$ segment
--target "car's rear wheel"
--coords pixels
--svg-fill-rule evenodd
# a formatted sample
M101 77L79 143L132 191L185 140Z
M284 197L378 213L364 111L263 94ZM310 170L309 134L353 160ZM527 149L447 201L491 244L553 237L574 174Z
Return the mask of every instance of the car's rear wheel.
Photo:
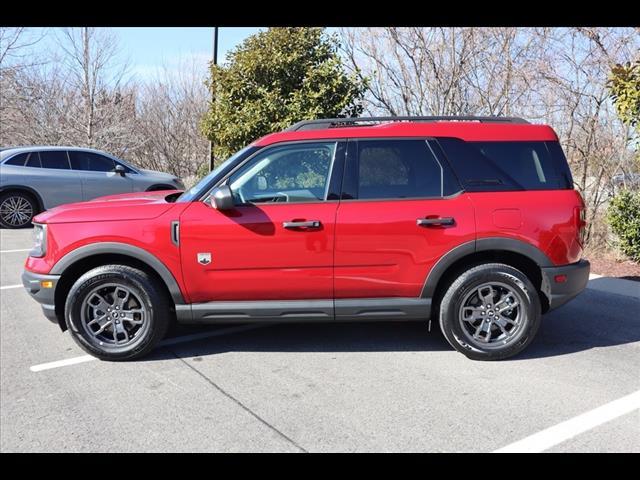
M444 296L440 308L440 326L448 342L458 351L475 360L496 360L503 359L516 355L529 345L535 336L541 321L541 308L538 293L528 277L520 271L508 265L495 263L477 266L466 271L455 281L451 284Z
M0 227L12 229L22 228L31 224L32 219L38 213L37 204L32 196L23 192L18 191L14 192L8 192L0 195Z
M71 288L65 306L65 314L71 335L81 348L100 359L113 361L139 358L149 353L165 335L171 318L171 308L165 293L157 280L145 272L128 266L118 265L107 265L93 269L81 276Z

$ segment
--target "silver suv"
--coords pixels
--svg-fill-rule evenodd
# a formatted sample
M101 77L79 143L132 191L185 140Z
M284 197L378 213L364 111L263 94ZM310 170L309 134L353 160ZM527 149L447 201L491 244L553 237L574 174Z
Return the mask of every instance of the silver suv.
M5 228L18 228L28 225L36 214L62 204L90 200L97 197L108 195L141 191L185 189L179 178L169 174L136 168L120 159L101 151L86 148L41 146L0 148L0 225Z

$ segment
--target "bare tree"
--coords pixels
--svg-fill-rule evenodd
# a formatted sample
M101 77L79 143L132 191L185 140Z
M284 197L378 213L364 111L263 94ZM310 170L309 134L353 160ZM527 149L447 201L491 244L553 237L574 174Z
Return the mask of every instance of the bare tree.
M494 115L509 114L520 105L527 102L531 79L527 74L531 70L530 65L540 53L541 48L530 35L523 34L514 28L443 28L406 28L388 27L347 29L342 30L344 52L356 73L369 78L368 108L370 112L383 111L391 114L426 115L462 115L477 114Z
M632 168L633 154L628 145L629 129L620 123L612 107L606 83L612 65L633 59L640 49L640 31L629 28L441 28L391 28L358 28L342 30L344 54L357 74L370 79L366 107L369 112L396 115L513 115L554 125L567 154L577 187L582 192L589 209L588 238L594 236L601 241L607 229L601 219L602 208L612 193L611 177L618 171Z
M36 63L37 59L29 49L36 44L44 37L45 33L41 32L37 34L32 33L27 27L0 27L0 71L4 69L19 69Z
M208 161L208 140L199 131L199 122L206 112L208 105L208 91L203 80L206 71L192 59L181 63L173 69L165 66L157 76L142 87L138 102L136 132L140 138L144 139L140 147L136 149L133 158L137 164L150 168L167 171L183 178L187 184L193 183L195 173L202 164Z
M64 66L66 88L78 94L82 101L74 103L75 107L68 117L71 126L75 131L84 133L83 145L92 147L97 146L117 153L121 153L131 147L132 140L130 136L135 118L135 107L134 88L127 83L128 62L121 60L117 39L110 30L84 27L64 30L57 41L63 53L60 63Z

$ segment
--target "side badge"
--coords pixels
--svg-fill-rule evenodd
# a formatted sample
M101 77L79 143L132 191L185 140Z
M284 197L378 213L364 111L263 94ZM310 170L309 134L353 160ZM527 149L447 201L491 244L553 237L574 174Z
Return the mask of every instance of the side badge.
M211 263L211 253L207 252L205 253L197 253L197 262L203 265L207 265Z

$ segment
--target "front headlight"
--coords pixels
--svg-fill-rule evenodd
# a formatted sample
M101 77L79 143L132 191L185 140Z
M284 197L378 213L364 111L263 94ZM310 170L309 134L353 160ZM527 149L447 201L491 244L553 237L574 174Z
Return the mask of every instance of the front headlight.
M42 257L46 254L47 242L47 224L35 224L34 222L33 237L34 245L32 249L29 254L29 256L34 257Z

